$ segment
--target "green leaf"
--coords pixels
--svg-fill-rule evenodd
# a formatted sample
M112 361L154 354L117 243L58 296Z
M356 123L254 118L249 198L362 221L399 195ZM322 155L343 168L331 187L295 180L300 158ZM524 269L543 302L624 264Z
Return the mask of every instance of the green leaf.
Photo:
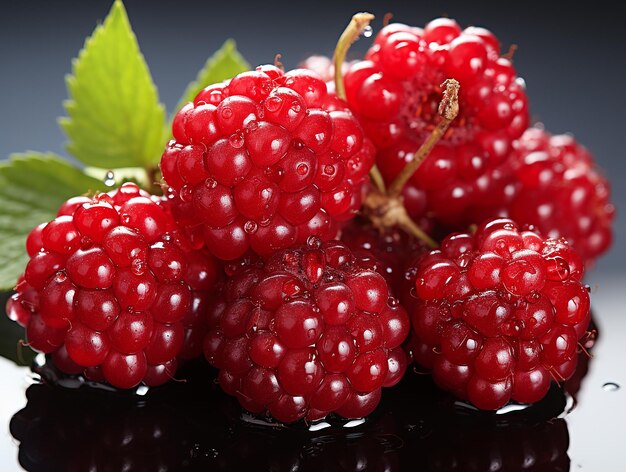
M189 84L174 111L174 114L187 103L193 100L198 93L205 87L211 84L220 82L231 78L240 73L250 69L250 65L241 55L237 50L235 40L229 39L208 59L203 68L199 71L195 81Z
M20 274L24 271L28 258L25 248L25 241L28 234L38 224L52 220L55 216L61 204L73 196L99 191L108 189L103 182L86 175L80 170L52 154L29 152L24 154L13 154L8 161L0 161L0 227L0 290L6 290L14 287Z
M68 116L59 120L69 139L67 150L77 158L88 165L105 168L145 166L158 164L166 138L164 134L165 110L159 100L158 93L129 22L122 0L116 0L103 24L98 26L87 40L77 59L73 61L72 75L65 78L70 99L64 103Z

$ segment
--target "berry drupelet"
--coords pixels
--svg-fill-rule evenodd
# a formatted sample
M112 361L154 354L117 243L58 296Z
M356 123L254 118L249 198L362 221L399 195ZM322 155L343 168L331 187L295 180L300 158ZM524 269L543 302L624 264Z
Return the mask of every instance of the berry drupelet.
M414 361L431 370L438 385L482 409L496 410L511 400L523 403L536 403L547 393L551 380L564 381L574 373L577 363L579 340L586 334L590 320L590 303L587 288L580 283L584 268L581 259L565 240L543 238L533 231L520 229L512 220L492 219L482 224L473 235L456 233L444 239L440 248L420 258L407 270L407 277L413 285L411 293L404 293L412 324L411 348Z
M527 98L522 81L518 79L510 59L500 55L500 45L493 33L482 28L470 27L462 30L453 19L439 18L428 23L424 29L395 23L387 25L378 34L364 61L353 64L344 77L347 101L359 119L367 135L377 147L377 164L386 182L392 182L435 128L439 120L438 107L446 79L456 79L460 84L459 115L405 187L403 195L407 209L416 222L426 215L447 227L460 228L499 213L508 200L509 187L512 177L508 162L513 140L522 135L528 124Z
M407 359L401 345L410 330L408 314L390 295L386 280L373 270L361 268L348 247L337 241L320 242L318 238L312 236L304 246L275 253L265 262L239 266L232 274L208 314L210 330L205 339L204 352L208 361L219 369L219 383L226 393L236 396L243 407L254 413L268 413L276 420L287 423L302 419L317 420L333 412L345 418L360 418L372 412L381 398L381 388L395 385L406 371Z
M369 180L368 173L374 162L374 149L345 103L328 95L326 84L313 72L303 69L285 72L273 66L260 66L256 70L240 74L228 82L208 86L178 112L173 122L173 139L168 145L161 159L161 170L172 194L177 219L188 230L193 241L204 242L213 254L224 260L234 260L250 250L267 257L274 251L304 243L311 234L326 240L336 237L340 222L351 218L360 207Z
M595 165L592 155L570 135L551 135L540 128L529 128L515 144L517 156L514 165L517 183L516 194L508 209L510 217L521 224L530 224L535 226L544 234L552 238L564 237L569 241L587 264L603 254L610 246L612 241L612 225L615 213L614 207L610 201L610 185Z
M210 291L216 283L219 268L213 257L198 250L192 250L177 228L164 199L151 196L130 182L118 189L92 198L74 197L62 205L55 219L34 229L27 238L27 249L30 259L13 295L7 305L7 316L26 328L27 343L35 350L50 355L56 367L67 374L82 374L93 381L105 381L118 388L131 388L142 382L149 386L162 384L174 376L179 360L201 355L201 339L205 331L204 312Z

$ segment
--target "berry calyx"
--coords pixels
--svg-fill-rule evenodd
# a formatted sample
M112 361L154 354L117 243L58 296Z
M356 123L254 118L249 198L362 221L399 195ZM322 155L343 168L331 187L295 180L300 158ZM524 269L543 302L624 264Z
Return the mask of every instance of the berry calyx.
M390 295L387 281L375 271L361 268L349 248L338 241L321 242L313 237L303 246L274 253L267 261L242 266L230 275L218 300L209 311L209 331L205 339L204 352L208 361L220 370L219 383L226 393L236 396L243 407L254 413L267 413L280 422L292 422L302 418L315 421L331 413L350 418L362 417L371 413L379 402L381 387L396 385L406 369L406 358L401 346L409 330L409 321L405 311Z
M91 198L72 199L62 206L54 220L33 230L26 246L31 257L13 295L7 305L7 315L26 328L27 343L35 350L50 355L54 364L66 374L82 374L93 381L104 381L118 388L132 388L141 383L151 386L162 384L174 376L179 361L198 356L201 345L197 338L203 336L205 328L203 311L218 276L218 267L214 259L203 251L193 250L174 222L167 201L150 195L130 182L117 189Z
M545 239L533 231L520 229L511 219L492 219L483 223L473 235L454 233L443 240L440 248L421 257L407 270L407 278L412 285L410 292L404 292L404 300L412 320L411 348L414 361L432 370L435 381L443 388L485 410L496 410L512 400L522 403L535 403L545 396L552 380L563 381L572 375L576 367L579 340L585 336L590 320L588 290L580 283L584 269L577 253L563 239Z
M177 219L195 241L203 241L214 255L225 260L238 259L250 250L265 257L278 250L304 243L311 234L328 241L337 235L339 223L351 218L360 207L374 158L373 147L346 105L335 98L330 105L326 84L313 72L301 69L285 72L273 66L260 66L256 70L239 74L228 82L207 86L194 100L179 111L172 124L174 139L168 145L161 159L161 169L169 190Z

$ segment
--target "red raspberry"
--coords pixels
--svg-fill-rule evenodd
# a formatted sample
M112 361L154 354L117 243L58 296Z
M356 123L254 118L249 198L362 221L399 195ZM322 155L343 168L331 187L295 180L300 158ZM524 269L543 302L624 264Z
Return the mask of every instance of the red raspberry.
M610 247L612 240L612 225L616 211L610 200L610 185L595 165L592 155L570 135L552 135L539 128L530 128L516 143L516 150L519 155L515 162L515 169L518 186L516 195L509 208L510 217L522 224L533 224L543 233L553 238L566 237L586 262L590 262L603 253Z
M199 93L195 100L182 108L173 121L174 140L170 141L161 159L162 173L174 196L177 218L191 233L194 240L204 240L210 251L221 259L232 260L242 256L250 249L264 257L277 250L304 243L311 234L329 240L336 236L339 222L351 218L360 207L374 157L373 145L364 137L360 126L344 104L329 99L325 83L313 72L303 69L284 72L273 66L260 66L256 70L240 74L227 83L211 85Z
M396 227L383 230L378 230L362 218L358 217L352 220L342 228L341 241L351 249L358 260L361 267L367 267L380 273L386 280L395 293L399 293L404 284L406 259L414 255L425 252L425 247L422 242Z
M559 381L568 379L576 368L578 342L586 333L590 320L588 289L580 283L584 269L580 258L565 240L545 239L531 231L521 231L512 220L497 219L484 222L474 235L455 233L444 239L439 250L431 251L407 271L414 285L413 293L406 297L413 326L411 345L414 360L432 371L435 381L443 388L483 409L496 410L511 400L523 403L537 403L547 392L552 378Z
M91 380L107 382L119 388L131 388L142 382L150 386L164 383L174 375L179 360L200 355L205 326L203 316L209 292L217 282L218 266L211 256L191 249L181 236L164 200L151 196L130 182L118 189L92 198L77 197L64 204L54 220L33 230L27 244L30 260L13 296L7 304L7 315L25 327L29 344L34 350L51 355L54 365L67 374L83 374Z
M423 29L395 23L384 27L367 53L365 60L353 65L345 76L347 101L359 119L367 135L377 147L377 164L386 181L390 182L398 175L439 121L438 108L443 90L441 86L446 79L453 78L460 82L459 115L404 189L407 210L416 221L425 215L454 228L460 228L498 213L506 202L511 173L508 164L512 141L522 135L528 124L527 99L523 83L517 76L510 60L500 56L500 44L492 33L482 28L470 27L462 30L453 19L440 18L430 22Z
M279 422L292 422L304 417L315 421L333 412L347 418L363 417L373 411L381 398L381 387L394 385L401 379L406 367L406 355L400 346L409 332L409 320L405 311L389 294L388 286L384 278L374 271L360 268L348 247L336 240L321 244L318 238L310 237L307 245L273 254L264 264L243 266L230 277L222 296L209 311L210 330L205 339L204 352L208 361L219 369L219 383L226 393L236 396L243 407L254 413L267 412Z

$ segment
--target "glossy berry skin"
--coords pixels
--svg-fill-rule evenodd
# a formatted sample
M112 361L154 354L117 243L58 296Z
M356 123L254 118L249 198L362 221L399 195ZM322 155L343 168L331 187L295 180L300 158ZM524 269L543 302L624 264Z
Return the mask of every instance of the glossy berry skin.
M365 218L357 217L343 226L340 239L351 249L362 267L367 267L380 273L388 282L394 293L401 293L405 280L405 274L404 270L407 260L416 255L426 252L425 244L398 228L388 228L381 231L374 227ZM427 220L425 223L425 229L428 233Z
M406 271L413 290L404 293L412 324L411 350L414 361L431 370L438 385L484 410L496 410L512 400L522 403L535 403L545 396L552 380L564 381L574 373L577 361L579 340L585 336L590 320L590 304L587 288L581 284L584 267L581 259L564 239L545 239L532 231L519 229L516 223L507 219L493 219L481 224L474 235L455 233L442 240L441 248L420 258Z
M59 369L68 374L82 374L91 380L106 382L118 388L131 388L141 383L151 386L162 384L173 377L180 361L201 355L201 340L206 330L204 311L218 276L219 266L211 256L202 251L192 249L175 224L166 200L151 196L130 182L120 188L93 198L78 197L65 203L54 220L33 230L26 243L30 259L13 295L6 306L8 316L26 328L27 341L34 350L48 354Z
M545 235L554 238L565 237L587 263L591 263L599 256L608 250L612 242L612 226L616 211L610 200L610 184L596 166L592 155L570 135L551 135L542 129L536 127L528 129L515 144L516 156L514 167L517 184L515 197L508 208L509 216L521 224L532 224Z
M406 369L406 356L401 346L409 331L409 319L404 309L390 295L386 280L375 271L361 268L348 247L338 241L320 242L319 238L311 237L306 245L275 253L264 263L249 264L232 271L224 289L209 311L209 331L205 339L204 352L208 361L220 370L218 380L224 391L237 397L242 406L253 413L266 413L278 421L288 423L301 419L316 420L332 413L348 418L362 417L372 412L380 401L381 387L396 385Z
M443 137L405 187L404 194L407 209L414 219L431 218L447 227L460 229L471 223L478 223L486 217L500 214L507 201L512 177L509 161L512 141L522 135L528 124L528 107L523 81L519 80L511 61L501 56L499 42L491 32L481 28L470 27L463 30L453 19L440 18L429 22L424 29L396 23L387 25L378 34L364 61L354 64L345 76L347 100L377 148L377 164L386 181L391 182L404 167L440 120L437 110L442 97L442 83L450 77L460 82L459 114Z
M313 234L326 241L337 236L339 222L352 218L360 206L369 181L368 173L374 162L374 149L345 103L328 95L326 84L312 71L301 69L285 72L273 66L259 66L256 70L240 74L228 82L208 86L177 113L172 126L174 139L167 146L161 160L161 170L173 198L177 219L187 230L194 241L203 241L213 254L222 260L234 260L251 251L266 257L275 251L303 243Z

